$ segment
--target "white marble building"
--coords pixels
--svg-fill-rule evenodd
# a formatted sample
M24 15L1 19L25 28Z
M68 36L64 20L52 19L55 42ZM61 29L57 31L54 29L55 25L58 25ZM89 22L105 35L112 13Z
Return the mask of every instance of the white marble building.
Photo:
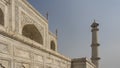
M26 1L28 0L0 0L0 68L91 68L96 68L94 64L91 62L88 63L86 59L85 59L87 63L86 65L90 65L92 67L80 67L78 64L78 67L75 65L76 63L76 59L73 59L73 60L65 56L64 56L57 52L57 37L49 31L48 26L48 20L47 20ZM81 59L77 60L81 62ZM79 62L77 63L79 64Z

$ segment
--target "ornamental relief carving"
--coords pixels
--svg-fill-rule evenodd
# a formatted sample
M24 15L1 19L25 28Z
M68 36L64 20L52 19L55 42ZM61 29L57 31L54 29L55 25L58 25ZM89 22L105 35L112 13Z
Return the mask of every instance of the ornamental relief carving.
M19 17L20 13L19 15L19 10L18 6L15 6L15 28L16 26L15 31L19 31L19 27L18 29L19 25L19 23L20 17L19 19L20 15Z
M27 24L33 24L34 22L34 20L33 20L23 12L21 12L21 25L22 27Z
M36 64L35 63L34 68L44 68L43 65L44 64Z
M22 4L20 0L15 0L15 2L16 6L20 7L25 11L31 15L33 17L35 17L35 15L30 11L28 7L26 7L23 3Z
M5 11L5 4L4 6L1 2L0 4L0 10L1 8L4 13Z
M1 63L0 64L0 68L5 68Z
M22 64L20 68L25 68L24 64L23 66Z
M41 18L39 14L35 14L37 13L34 11L38 11L30 7L27 7L26 4L25 6L21 0L15 0L16 7L17 6L21 8L23 9L21 10L23 10L28 13L28 14L34 18L38 21L40 21L36 23L42 23L40 24L45 25L45 24L40 20L44 18Z
M10 4L10 0L0 0L7 5L9 5Z
M34 54L36 55L34 55L34 60L40 62L42 62L43 64L44 59L43 61L43 56L39 55Z
M10 68L9 64L11 63L9 61L4 59L5 60L0 60L0 68Z
M5 53L8 54L9 53L9 49L7 44L1 43L0 44L0 51L1 53Z
M14 54L15 56L23 58L30 59L30 52L19 48L15 47Z
M15 63L15 68L30 68L29 64L21 63Z

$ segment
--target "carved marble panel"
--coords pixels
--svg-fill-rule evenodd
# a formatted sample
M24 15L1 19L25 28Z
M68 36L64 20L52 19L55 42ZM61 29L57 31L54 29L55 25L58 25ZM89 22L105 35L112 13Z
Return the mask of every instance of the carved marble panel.
M19 27L18 29L19 25L20 15L19 11L19 7L17 6L15 6L15 30L16 32L19 31Z
M49 58L47 58L46 61L47 64L51 64L53 61L53 59Z
M67 68L67 64L65 62L61 62L61 65L59 65L65 68Z
M7 44L1 43L0 44L0 51L1 53L5 53L8 54L9 52L9 48Z
M30 68L30 65L26 63L15 63L15 68Z
M7 5L11 4L10 3L10 0L0 0L3 2Z
M55 65L59 66L60 65L60 61L56 60L54 62Z
M6 60L0 60L0 68L10 68L9 62L10 64L10 62Z
M70 68L71 68L71 64L68 64L67 67Z
M43 62L43 56L37 55L35 53L34 58L35 61Z
M47 65L46 68L53 68L51 66Z
M2 3L0 3L0 8L1 8L4 13L5 11L5 5Z
M3 66L0 62L0 68L5 68L5 66Z
M42 64L36 64L35 63L34 68L44 68Z
M33 20L26 14L22 11L21 12L21 23L22 27L26 24L33 24L34 22L34 20Z
M15 48L15 51L14 49L15 56L21 57L25 58L30 59L30 52L24 50L19 48Z

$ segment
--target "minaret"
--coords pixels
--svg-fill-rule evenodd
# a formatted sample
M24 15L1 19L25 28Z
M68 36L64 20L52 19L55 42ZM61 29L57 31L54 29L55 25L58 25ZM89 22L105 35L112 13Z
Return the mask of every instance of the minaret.
M91 29L92 35L92 42L91 46L92 50L92 55L91 59L93 63L96 67L97 68L99 68L99 61L100 59L98 55L98 48L99 44L98 42L98 38L97 34L98 36L97 32L100 30L98 28L99 24L95 22L95 19L92 25L91 24L92 30Z

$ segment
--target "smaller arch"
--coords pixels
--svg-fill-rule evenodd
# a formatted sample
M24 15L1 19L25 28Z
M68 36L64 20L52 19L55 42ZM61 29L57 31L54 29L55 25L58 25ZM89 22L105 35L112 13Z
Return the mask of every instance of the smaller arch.
M0 25L3 25L4 27L4 14L1 8L0 11Z
M50 49L54 51L56 50L55 42L53 41L51 41L50 45Z

